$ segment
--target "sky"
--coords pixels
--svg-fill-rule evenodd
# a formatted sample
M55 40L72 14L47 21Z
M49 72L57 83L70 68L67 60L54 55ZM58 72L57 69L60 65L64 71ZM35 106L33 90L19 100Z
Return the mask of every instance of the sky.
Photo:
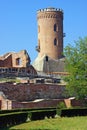
M31 59L31 63L34 61L38 54L38 53L35 49L36 46L38 45L37 40L38 42L37 23L37 10L49 7L59 8L63 9L64 13L63 28L64 31L62 32L66 33L66 37L64 39L64 47L68 45L69 43L73 45L74 45L74 41L76 41L80 38L78 37L85 38L83 37L87 36L87 0L0 0L0 55L2 55L8 52L18 52L21 50L27 50L28 53Z

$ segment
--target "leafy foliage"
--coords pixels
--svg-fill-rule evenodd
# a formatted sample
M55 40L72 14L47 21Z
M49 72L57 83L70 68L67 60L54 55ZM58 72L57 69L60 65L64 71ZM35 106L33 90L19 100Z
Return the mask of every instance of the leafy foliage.
M57 113L60 117L61 115L61 110L65 108L66 108L66 106L64 102L62 101L58 103L57 108Z
M79 40L75 42L75 46L74 47L69 44L70 45L66 46L64 53L65 57L66 57L66 61L65 63L66 69L69 73L70 75L66 78L67 84L67 88L69 96L74 96L78 99L82 99L86 97L87 95L87 37L83 38L85 39L79 38Z

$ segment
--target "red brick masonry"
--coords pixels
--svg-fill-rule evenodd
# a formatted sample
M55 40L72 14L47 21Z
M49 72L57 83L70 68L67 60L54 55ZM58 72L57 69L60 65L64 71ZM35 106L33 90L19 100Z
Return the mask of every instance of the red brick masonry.
M5 94L6 98L10 100L23 101L31 101L37 99L55 99L62 98L62 95L65 87L62 85L45 84L16 84L16 85L9 83L0 83L0 91L1 91Z

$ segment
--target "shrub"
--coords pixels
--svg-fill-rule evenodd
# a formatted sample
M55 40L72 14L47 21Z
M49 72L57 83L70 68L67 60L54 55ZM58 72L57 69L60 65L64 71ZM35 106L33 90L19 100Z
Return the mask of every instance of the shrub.
M54 118L56 114L56 109L54 110L44 110L32 111L31 121L32 120L40 120L45 118L46 117L50 118L50 117Z
M57 105L57 113L60 117L61 113L61 110L65 108L66 108L66 106L64 102L62 101L58 103L60 104Z
M34 109L22 109L8 110L1 110L0 113L0 128L9 127L13 125L19 124L25 122L29 120L37 120L44 119L47 115L48 119L50 117L54 117L56 114L56 108L43 108L39 109L41 108L38 108Z
M5 128L13 125L18 124L25 122L26 122L27 118L29 113L27 112L15 112L15 113L1 114L0 117L0 128L4 128L5 126Z
M72 109L62 109L61 111L61 115L62 117L67 116L67 117L80 116L87 116L87 108L76 108Z

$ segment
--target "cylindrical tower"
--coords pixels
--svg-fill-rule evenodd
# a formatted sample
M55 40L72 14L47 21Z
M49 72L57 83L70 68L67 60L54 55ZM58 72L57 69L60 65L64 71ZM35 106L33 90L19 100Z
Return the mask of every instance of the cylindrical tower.
M40 57L44 56L45 55L53 59L57 59L56 60L61 58L63 55L63 11L61 9L51 8L45 8L47 9L42 9L37 11L38 28L38 46L36 47L36 51L37 50Z

